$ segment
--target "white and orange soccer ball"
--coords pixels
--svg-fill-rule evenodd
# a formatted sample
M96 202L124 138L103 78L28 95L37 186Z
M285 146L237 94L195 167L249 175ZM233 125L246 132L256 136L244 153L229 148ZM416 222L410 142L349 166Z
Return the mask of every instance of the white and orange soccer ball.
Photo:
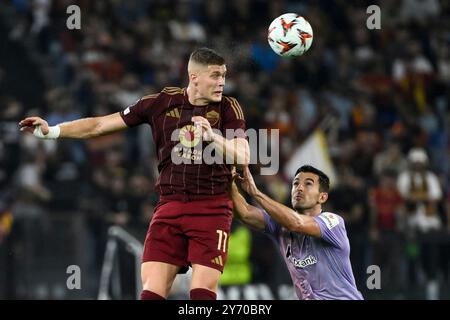
M286 13L274 19L270 25L268 31L268 41L270 46L277 55L284 56L301 56L309 49L313 41L313 31L311 26L305 18L295 13Z

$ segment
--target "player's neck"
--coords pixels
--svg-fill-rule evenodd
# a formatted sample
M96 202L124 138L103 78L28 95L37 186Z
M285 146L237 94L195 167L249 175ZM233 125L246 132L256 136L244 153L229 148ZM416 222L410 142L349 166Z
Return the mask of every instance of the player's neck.
M299 213L302 214L313 217L321 214L322 210L321 206L316 206L318 205L314 206L314 207L302 210L298 210Z
M186 92L188 99L189 103L196 106L204 106L209 104L209 101L201 96L199 92L194 88L190 85L189 85L186 90Z

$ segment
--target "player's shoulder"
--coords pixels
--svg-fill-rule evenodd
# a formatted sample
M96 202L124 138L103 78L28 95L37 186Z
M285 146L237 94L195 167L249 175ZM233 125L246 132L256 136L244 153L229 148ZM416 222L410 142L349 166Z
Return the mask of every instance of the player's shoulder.
M222 95L222 103L226 104L227 105L235 105L239 106L239 104L238 100L234 97L227 95Z
M185 90L184 88L176 87L165 87L161 90L160 94L165 95L173 96L176 95L183 95Z
M232 111L235 115L237 119L241 119L244 120L244 114L242 109L239 103L236 98L227 95L223 95L222 98L222 102L225 106L225 108Z
M324 223L330 230L338 226L345 227L345 223L343 218L339 215L335 213L331 212L323 212L316 217L320 219L324 222Z
M161 91L156 93L145 95L141 97L139 101L143 102L144 105L153 105L157 100L157 103L166 106L166 101L169 105L173 105L175 103L179 103L183 100L184 88L174 87L164 87Z

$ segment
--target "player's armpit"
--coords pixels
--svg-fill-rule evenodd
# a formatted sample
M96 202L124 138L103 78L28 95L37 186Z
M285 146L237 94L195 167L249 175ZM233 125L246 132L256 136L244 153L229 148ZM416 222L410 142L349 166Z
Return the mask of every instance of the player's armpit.
M292 209L272 199L257 189L252 189L255 190L252 195L257 202L261 205L270 217L280 225L292 232L300 233L318 237L322 236L321 235L320 227L313 217L302 214L300 214ZM248 181L252 181L251 185L255 185L248 170L244 171L244 173L247 177Z
M289 230L295 232L313 236L317 237L321 237L321 232L320 227L316 220L312 217L309 216L299 215L295 222L290 226Z
M246 215L240 218L241 221L247 225L259 231L263 231L265 229L265 225L264 216L261 210L258 209L258 208L251 205L247 205Z

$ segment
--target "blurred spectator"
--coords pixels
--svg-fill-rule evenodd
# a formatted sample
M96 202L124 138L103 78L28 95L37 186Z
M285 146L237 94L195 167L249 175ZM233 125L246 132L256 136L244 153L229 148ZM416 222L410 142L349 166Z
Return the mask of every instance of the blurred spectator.
M428 22L432 20L440 14L440 4L438 0L403 0L401 4L399 12L399 16L402 22L407 22L414 21L422 23Z
M407 226L409 229L409 241L414 242L416 237L422 237L419 250L419 257L426 277L427 285L427 299L437 299L439 296L439 286L437 281L438 251L437 245L428 241L430 234L437 231L443 226L438 211L438 202L442 197L442 190L437 176L427 168L428 162L428 157L425 151L420 148L412 148L408 154L408 159L410 167L399 175L397 182L398 188L406 202L407 220ZM417 266L410 266L414 268Z
M388 142L385 150L380 152L376 155L374 159L373 172L375 176L381 176L384 171L389 170L393 170L395 173L397 175L407 169L407 161L403 155L399 144L393 141Z
M174 19L169 22L169 26L172 36L175 41L181 41L185 42L194 41L200 43L204 43L206 39L205 31L202 25L192 19L190 9L190 4L187 2L179 2L175 7L175 15L176 19Z
M408 219L408 224L410 228L415 229L421 232L426 232L432 230L436 230L440 228L442 224L437 209L437 203L442 197L442 189L438 177L431 171L427 167L428 161L428 157L424 150L420 148L412 148L408 154L409 168L400 173L397 181L398 189L407 203Z
M368 254L367 249L369 219L368 208L366 197L367 191L363 180L359 177L351 170L337 168L339 185L330 190L327 210L338 213L344 218L351 248L350 258L356 283L359 288L365 288L366 269Z
M369 202L371 219L370 237L374 245L374 263L379 266L382 271L381 276L383 285L385 290L390 291L395 290L397 294L404 289L405 281L405 263L403 243L404 241L403 237L405 213L404 210L404 200L397 189L396 182L397 174L394 170L385 169L379 176L378 184L369 191Z

